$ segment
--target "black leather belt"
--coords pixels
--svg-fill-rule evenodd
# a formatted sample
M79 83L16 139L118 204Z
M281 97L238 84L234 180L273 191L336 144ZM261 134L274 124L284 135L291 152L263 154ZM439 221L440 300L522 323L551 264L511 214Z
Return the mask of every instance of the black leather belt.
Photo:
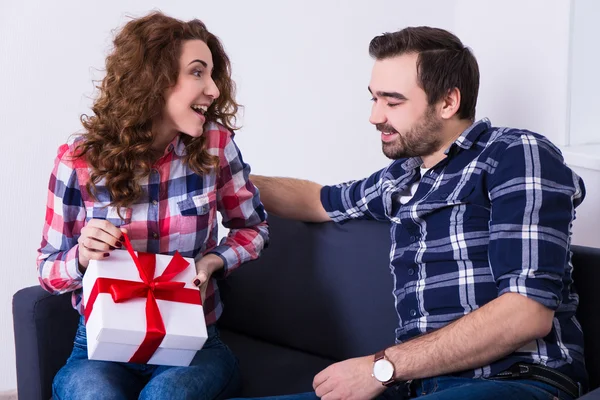
M570 395L575 399L582 395L581 385L576 382L567 376L553 369L543 366L535 364L517 363L512 366L508 369L487 379L498 380L503 380L526 379L533 380L548 384Z

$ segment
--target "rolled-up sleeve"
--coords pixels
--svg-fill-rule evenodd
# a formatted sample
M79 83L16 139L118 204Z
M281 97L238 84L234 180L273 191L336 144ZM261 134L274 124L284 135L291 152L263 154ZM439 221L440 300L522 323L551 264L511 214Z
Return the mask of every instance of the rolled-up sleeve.
M80 289L83 275L79 269L78 258L78 240L81 230L85 223L86 213L82 199L76 171L69 159L69 150L67 145L63 145L59 149L49 183L45 221L43 229L41 246L38 250L37 265L39 282L44 289L54 294L60 294Z
M232 134L228 133L220 157L221 165L217 188L217 197L218 209L221 214L223 226L230 229L227 237L223 238L220 244L208 252L219 256L224 261L224 269L219 273L219 277L225 277L242 264L258 258L261 252L268 243L269 235L266 212L260 200L258 189L249 181L250 166L244 162L240 151L233 139Z
M585 196L583 181L565 164L559 151L546 138L525 132L508 143L499 158L499 162L489 179L489 194L491 202L489 261L500 295L510 292L521 294L538 302L555 311L562 302L563 281L570 259L569 249L572 223L575 218L575 207L579 205Z
M385 170L381 170L362 180L353 181L333 186L324 186L321 190L321 203L331 219L336 222L341 223L354 219L387 220L385 212L381 188L381 182L382 176Z

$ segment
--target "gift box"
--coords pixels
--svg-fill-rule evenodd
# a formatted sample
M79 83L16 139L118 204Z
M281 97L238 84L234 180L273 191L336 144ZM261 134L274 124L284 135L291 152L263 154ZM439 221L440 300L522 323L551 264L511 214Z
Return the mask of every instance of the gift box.
M88 359L176 366L188 366L198 350L202 348L207 338L207 333L200 293L191 282L196 275L194 259L182 257L178 252L173 256L151 254L133 251L129 239L125 237L124 250L114 250L105 260L91 260L83 279L83 289L87 338Z

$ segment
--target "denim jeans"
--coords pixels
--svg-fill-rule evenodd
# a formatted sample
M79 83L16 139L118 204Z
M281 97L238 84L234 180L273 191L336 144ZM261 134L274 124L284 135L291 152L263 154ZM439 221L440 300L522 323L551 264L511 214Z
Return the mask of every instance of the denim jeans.
M420 380L415 386L416 396L408 397L423 400L452 400L456 399L473 400L478 399L491 400L512 399L543 400L573 400L571 396L550 385L535 380L506 380L476 379L447 376L438 377ZM403 399L402 395L398 391L403 386L398 386L387 389L378 399Z
M513 400L573 400L570 396L549 385L531 380L508 380L498 381L494 380L462 378L449 376L436 377L438 378L422 379L416 386L416 395L409 397L404 396L404 386L400 385L389 388L379 396L377 400L397 400L408 399L431 400ZM299 394L268 397L264 399L272 400L317 400L318 398L314 392L308 392Z
M198 400L227 399L237 394L241 384L240 374L237 359L225 344L220 340L218 330L214 325L208 327L208 338L204 346L194 357L189 367L176 367L88 360L85 326L81 318L77 331L71 356L55 377L53 383L53 396L54 400L119 399L191 399Z

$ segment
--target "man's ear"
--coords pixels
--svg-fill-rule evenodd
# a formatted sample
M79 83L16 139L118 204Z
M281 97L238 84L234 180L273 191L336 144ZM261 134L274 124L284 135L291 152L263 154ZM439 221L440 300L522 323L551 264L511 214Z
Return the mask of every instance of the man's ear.
M461 99L461 94L459 89L455 87L455 88L449 90L446 94L441 101L441 109L440 116L444 119L450 119L458 113L460 107Z

